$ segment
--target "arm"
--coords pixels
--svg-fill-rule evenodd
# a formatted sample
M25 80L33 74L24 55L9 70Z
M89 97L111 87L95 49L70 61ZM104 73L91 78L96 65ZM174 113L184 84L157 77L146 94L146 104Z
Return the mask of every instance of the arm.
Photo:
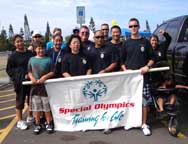
M69 73L65 72L62 74L64 77L71 77L71 75Z
M54 72L50 72L46 74L41 77L37 82L41 84L42 83L43 83L48 79L54 76Z
M92 73L92 69L88 69L86 75L91 75Z
M141 72L141 74L145 74L145 73L149 72L150 67L154 64L154 61L153 60L149 60L149 61L146 66L140 68Z
M104 73L113 71L113 69L117 66L117 62L115 62L111 64L106 68L100 71L99 73Z
M29 72L28 75L33 84L37 84L38 83L36 78L35 78L31 72Z
M126 66L123 64L122 63L121 68L124 72L125 71L127 70Z

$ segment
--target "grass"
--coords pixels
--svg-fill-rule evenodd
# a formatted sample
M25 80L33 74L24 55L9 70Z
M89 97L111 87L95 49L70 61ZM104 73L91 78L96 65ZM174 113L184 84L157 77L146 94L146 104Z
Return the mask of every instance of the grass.
M7 60L8 56L6 55L0 55L0 69L6 68ZM0 78L4 77L8 77L7 76L5 69L4 70L0 70Z

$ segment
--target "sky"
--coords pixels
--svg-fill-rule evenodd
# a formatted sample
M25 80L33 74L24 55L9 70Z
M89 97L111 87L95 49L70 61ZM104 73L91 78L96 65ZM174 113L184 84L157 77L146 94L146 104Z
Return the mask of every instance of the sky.
M77 24L76 9L77 6L85 6L85 21L85 25L89 25L90 19L92 16L93 18L97 29L99 29L102 23L108 23L111 27L112 20L115 20L121 28L127 28L129 19L133 17L138 18L140 22L141 30L144 30L146 26L145 25L147 19L150 27L152 31L155 29L157 24L161 24L165 20L171 19L171 18L183 15L188 15L188 0L27 0L0 0L0 31L3 27L8 32L9 25L12 24L13 26L14 33L19 33L21 26L23 29L24 21L24 14L26 14L29 22L30 30L35 30L39 31L44 34L46 30L46 24L48 20L50 26L51 32L54 27L58 27L62 28L62 32L64 36L72 33L72 29L80 26Z

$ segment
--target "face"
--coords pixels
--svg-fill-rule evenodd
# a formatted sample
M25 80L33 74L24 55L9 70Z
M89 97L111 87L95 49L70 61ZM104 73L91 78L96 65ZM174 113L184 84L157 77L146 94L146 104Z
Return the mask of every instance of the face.
M138 21L130 21L129 24L129 30L130 30L132 35L138 34L139 28L140 28L138 23L136 22Z
M153 49L157 48L158 42L157 38L155 37L151 37L150 42L152 46Z
M120 34L121 36L119 29L117 28L113 28L111 32L112 38L112 39L116 41L120 40Z
M54 45L54 46L56 49L60 49L63 41L60 35L57 35L54 39L53 41Z
M81 28L79 34L80 37L82 42L84 42L88 41L89 37L89 30L85 28Z
M36 47L35 50L37 56L39 57L43 57L45 54L45 48L43 47Z
M79 53L80 47L80 42L78 38L73 38L70 43L69 47L71 48L71 52L75 54Z
M24 50L24 42L23 38L17 37L14 42L14 44L16 48L16 49L20 50Z
M102 31L104 36L108 36L109 30L109 26L107 25L102 25L101 28Z
M95 46L100 47L103 45L104 41L104 36L102 32L103 31L97 31L94 36Z
M42 36L40 35L36 35L33 37L33 41L36 42L41 40L42 38Z

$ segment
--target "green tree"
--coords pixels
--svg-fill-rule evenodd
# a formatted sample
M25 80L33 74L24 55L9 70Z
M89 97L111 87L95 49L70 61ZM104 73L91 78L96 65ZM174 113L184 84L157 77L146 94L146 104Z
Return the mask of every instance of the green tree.
M44 39L46 43L49 41L50 41L51 34L50 29L49 23L47 22L46 30Z
M9 28L9 38L12 38L14 34L13 27L10 23Z
M5 27L3 27L0 34L0 51L3 51L8 50L8 43L6 30L3 28Z
M27 16L25 13L24 18L24 37L26 41L32 40L31 39L31 34L28 21Z
M93 19L93 17L91 17L89 25L89 29L93 32L95 31L95 23Z
M24 34L23 28L21 26L19 34L23 36Z

